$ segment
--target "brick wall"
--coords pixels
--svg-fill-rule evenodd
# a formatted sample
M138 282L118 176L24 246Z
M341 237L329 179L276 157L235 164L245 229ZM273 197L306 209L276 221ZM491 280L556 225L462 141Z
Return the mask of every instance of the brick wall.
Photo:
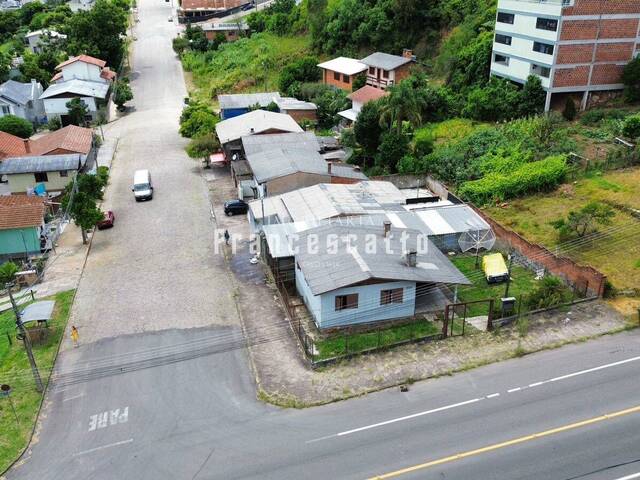
M598 44L596 52L596 62L610 62L621 61L628 62L633 58L634 48L634 43L605 43L601 44Z
M397 68L394 72L395 78L395 82L396 84L405 79L410 75L410 71L412 66L413 66L413 63L408 63L406 64L401 66Z
M347 82L344 81L344 75L340 73L340 79L336 80L334 76L334 72L329 70L323 69L323 83L337 87L342 89L348 92L352 92L352 86L353 76L346 76L349 81Z
M603 296L606 276L592 267L579 265L569 258L557 256L541 245L531 243L515 232L506 228L491 218L486 213L474 208L478 214L482 216L492 228L498 240L513 249L533 263L542 266L547 271L554 275L562 278L568 283L581 289L588 289L592 295Z
M587 85L589 77L589 66L581 66L573 68L558 68L556 71L554 76L553 87L562 87L583 86Z
M563 15L596 15L601 13L610 14L640 13L640 0L575 0L574 5L563 9Z
M593 20L567 20L569 19L563 21L560 36L560 40L586 40L595 39L597 36L597 30L598 28L597 21Z
M602 21L599 37L603 39L611 39L626 38L624 39L636 38L638 32L639 20L637 19L606 19Z
M556 63L559 65L568 64L591 63L593 55L593 50L594 44L586 44L584 45L561 45L558 47L558 51Z
M560 40L589 40L598 37L602 39L624 39L635 38L638 31L639 23L639 19L606 19L601 22L599 34L598 32L598 20L572 20L568 18L563 21L560 36Z
M602 64L600 65L594 65L591 84L596 85L603 85L618 84L623 83L621 79L624 67L623 65L607 64Z

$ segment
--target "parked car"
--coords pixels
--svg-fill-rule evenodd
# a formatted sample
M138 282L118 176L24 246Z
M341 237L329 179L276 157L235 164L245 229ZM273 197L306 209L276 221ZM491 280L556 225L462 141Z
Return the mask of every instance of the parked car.
M137 170L134 174L134 178L132 191L133 191L136 201L147 200L151 200L153 197L153 185L151 180L151 176L149 170Z
M237 214L245 214L248 212L249 206L247 203L239 199L231 200L224 203L224 211L227 216L231 216Z
M173 22L173 17L171 16L168 17L168 22Z
M112 228L114 224L115 218L113 211L108 211L104 213L104 215L103 220L102 220L97 223L97 227L100 231L101 230L109 228Z

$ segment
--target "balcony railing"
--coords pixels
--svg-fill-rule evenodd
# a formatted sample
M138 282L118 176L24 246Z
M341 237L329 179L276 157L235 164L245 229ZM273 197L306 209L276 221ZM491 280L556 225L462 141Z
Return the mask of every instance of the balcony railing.
M540 4L555 5L566 7L567 6L572 6L575 0L510 0L512 1L522 3Z

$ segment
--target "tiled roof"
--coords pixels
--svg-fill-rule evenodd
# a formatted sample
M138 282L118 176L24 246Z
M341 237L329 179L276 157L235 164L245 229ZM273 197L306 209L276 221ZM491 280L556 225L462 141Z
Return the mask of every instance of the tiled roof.
M44 200L42 197L21 195L10 195L8 196L0 196L0 230L14 229L27 227L38 226L42 224L45 211Z
M70 125L37 139L30 141L30 155L45 155L57 149L62 149L71 152L86 154L90 152L92 146L93 134L91 129L79 127L74 125Z
M348 98L363 105L370 101L379 99L385 96L389 95L389 92L367 85L366 85L354 92L349 95L348 94Z
M115 72L111 70L107 67L106 67L102 69L100 77L109 80L113 80L116 76L116 72Z
M75 62L79 61L99 66L101 68L106 65L106 61L89 56L85 54L70 58L66 61L56 66L56 69L60 69Z
M63 76L62 72L58 72L51 78L50 82L52 83L62 78Z
M17 156L26 155L27 153L25 141L19 137L10 134L5 132L0 132L0 158L4 158L10 156Z

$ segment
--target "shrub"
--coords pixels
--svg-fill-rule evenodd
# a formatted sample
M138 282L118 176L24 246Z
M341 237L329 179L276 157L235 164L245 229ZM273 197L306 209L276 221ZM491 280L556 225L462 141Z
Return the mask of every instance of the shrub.
M576 117L577 115L577 111L575 103L572 97L568 96L566 101L564 109L562 113L562 114L565 119L569 121L573 121Z
M640 115L634 115L629 117L624 121L623 128L623 135L629 138L634 139L640 137Z
M566 301L570 300L570 294L567 288L557 277L549 276L545 276L535 290L534 290L527 296L525 300L527 307L531 310L547 308L565 303Z
M182 54L189 46L189 41L186 37L178 36L180 37L175 37L172 41L172 47L175 53L179 55L183 55Z
M625 96L630 101L635 101L640 100L640 58L637 57L625 66L623 71L622 80L625 86Z
M47 123L47 127L50 131L54 131L58 130L63 127L61 121L60 117L56 116L50 118Z
M394 173L397 171L397 163L408 153L409 147L409 143L406 135L393 130L383 133L376 157L375 156L376 165L382 168L385 172Z
M188 105L183 111L180 118L180 133L183 137L190 138L207 135L213 133L219 118L210 107L201 103L195 102Z
M580 209L571 211L568 215L566 219L562 219L552 222L552 226L557 230L561 241L578 237L579 238L584 237L585 235L597 232L597 225L610 225L612 218L615 214L614 210L607 204L595 201L592 201Z
M33 125L28 121L14 115L6 115L0 118L0 131L2 131L25 139L30 137L33 133Z
M20 271L18 267L14 262L9 261L4 263L0 267L0 288L4 288L6 283L12 282L14 278L16 272Z
M613 109L609 110L596 108L596 109L589 110L583 113L580 119L580 122L585 125L592 126L596 125L606 119L624 119L627 115L622 111Z
M425 128L415 131L413 142L413 152L415 156L421 158L429 154L433 151L434 145L434 140L432 132L430 129L423 129Z
M320 79L320 71L317 66L319 60L315 57L307 56L293 62L284 67L280 74L279 81L279 88L282 92L295 97L300 83L313 82Z

